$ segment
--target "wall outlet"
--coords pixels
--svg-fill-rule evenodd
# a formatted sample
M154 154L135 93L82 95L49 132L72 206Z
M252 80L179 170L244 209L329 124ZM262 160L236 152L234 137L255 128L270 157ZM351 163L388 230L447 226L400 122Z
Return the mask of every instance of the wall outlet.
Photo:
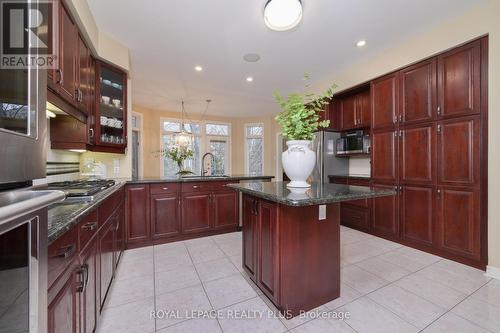
M120 172L120 168L118 167L114 167L113 170L114 174L119 174Z
M326 205L319 205L319 218L320 222L321 220L325 220L326 218Z
M113 159L113 171L115 175L120 173L120 163L119 159Z

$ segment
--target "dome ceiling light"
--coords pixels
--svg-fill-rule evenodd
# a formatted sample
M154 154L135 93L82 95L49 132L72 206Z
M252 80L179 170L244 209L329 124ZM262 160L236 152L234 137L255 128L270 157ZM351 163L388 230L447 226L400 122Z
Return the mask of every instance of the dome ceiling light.
M302 18L302 4L300 0L268 0L265 6L264 11L264 20L267 27L273 30L278 31L284 31L289 30L293 28L299 24Z

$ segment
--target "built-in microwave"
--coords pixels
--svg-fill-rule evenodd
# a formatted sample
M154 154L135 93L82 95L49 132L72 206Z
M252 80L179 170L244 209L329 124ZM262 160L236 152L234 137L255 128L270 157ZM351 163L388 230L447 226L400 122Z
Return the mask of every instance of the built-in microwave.
M336 155L361 154L369 154L370 152L371 143L370 136L366 134L361 130L357 130L359 131L354 131L345 133L342 137L338 138L336 142Z

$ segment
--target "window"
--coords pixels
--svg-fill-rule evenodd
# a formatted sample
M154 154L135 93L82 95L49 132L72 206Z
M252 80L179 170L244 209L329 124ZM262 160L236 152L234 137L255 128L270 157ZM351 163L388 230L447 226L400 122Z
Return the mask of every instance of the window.
M185 161L184 167L190 170L197 175L201 174L201 158L207 151L214 155L214 162L210 166L207 158L205 167L210 175L226 174L230 172L230 124L210 122L206 122L199 123L189 122L184 124L184 130L193 135L191 146L194 152L193 158ZM177 119L162 119L161 124L162 133L161 144L163 148L168 148L173 144L174 136L181 131L181 120ZM167 158L161 159L161 172L164 177L177 177L178 168L175 162Z
M246 173L253 175L262 175L264 166L263 157L264 129L263 124L246 124L245 127L246 140L245 147L245 163Z

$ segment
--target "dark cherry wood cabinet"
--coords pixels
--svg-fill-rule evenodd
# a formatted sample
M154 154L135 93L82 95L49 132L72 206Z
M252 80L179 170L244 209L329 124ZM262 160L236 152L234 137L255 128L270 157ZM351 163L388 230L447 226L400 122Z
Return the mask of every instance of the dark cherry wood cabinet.
M470 259L477 260L481 260L481 237L485 237L485 235L481 236L480 203L480 191L468 188L458 188L439 186L437 196L437 217L439 232L439 247L451 253Z
M135 242L139 242L148 241L150 237L150 225L149 220L150 208L149 199L150 201L149 185L145 184L138 185L127 185L126 188L126 240L127 246Z
M372 129L394 128L398 121L399 112L398 109L398 88L399 82L397 73L393 73L373 81L371 84L371 113Z
M437 105L437 91L436 86L437 82L437 62L435 58L424 61L404 69L399 72L400 80L400 87L399 91L400 99L400 104L398 120L400 123L407 124L432 121L436 119Z
M342 97L339 98L338 102L341 122L340 129L343 131L361 128L370 128L371 118L370 89L365 91L359 92Z
M445 118L476 114L480 113L481 107L481 39L457 48L438 56L438 88L439 118Z
M242 264L245 271L254 282L256 282L257 248L257 243L258 221L255 213L256 205L256 200L248 196L243 196L242 203L242 214L243 220L242 231L243 237Z
M190 193L182 195L182 233L195 233L210 230L212 226L211 210L212 202L212 196L211 192L203 192L199 193Z
M218 229L230 227L235 227L238 225L239 217L239 198L238 193L232 190L227 191L214 192L212 196L213 210L213 228Z
M356 126L359 128L370 128L371 124L371 94L369 89L362 92L357 95L357 99L356 112L357 122Z
M161 239L179 235L181 232L181 199L179 193L173 193L171 194L167 193L165 194L152 194L150 202L150 213L151 235L151 239Z
M99 301L100 299L99 308L103 308L107 293L113 277L114 271L114 227L113 220L110 218L107 222L102 228L99 234L99 238L100 262L99 261L100 267L100 274L99 278L100 290Z
M341 224L351 228L354 228L359 230L368 231L371 229L370 220L370 210L366 207L361 207L351 202L351 204L347 203L341 203L340 212L340 218Z
M371 153L372 177L374 180L388 182L396 182L398 177L398 169L399 165L398 156L398 152L399 132L394 130L383 132L376 132L372 133L371 146L372 144Z
M278 287L279 289L278 268L279 263L278 256L278 243L279 245L278 233L277 204L262 200L256 204L255 211L257 218L258 231L257 248L258 267L257 268L257 284L266 295L268 297L275 302L278 302Z
M430 186L422 186L406 185L401 187L399 194L400 198L400 215L401 235L403 239L427 245L434 245L435 223L435 215L434 200L436 195L434 187Z
M76 94L75 99L77 103L79 110L88 115L89 115L91 107L93 101L91 98L91 84L94 82L90 79L93 72L91 69L92 64L90 51L81 35L78 33L78 52L77 63Z
M59 276L57 283L50 288L49 288L48 321L48 333L77 333L80 331L79 322L79 316L78 295L77 291L78 285L77 276L78 264L75 259L69 266L64 273Z
M81 269L83 269L83 274L84 280L80 295L79 305L80 307L80 314L81 332L88 333L95 332L97 325L97 315L99 310L98 305L99 303L97 299L98 285L97 281L98 253L98 242L94 237L80 256L81 260Z
M77 84L77 63L78 41L78 28L64 4L60 3L59 8L59 56L58 67L54 76L55 86L59 95L68 102L76 106Z
M371 220L372 224L372 229L375 234L391 238L395 238L399 237L399 195L397 194L393 196L376 198L372 199L372 216ZM398 186L390 184L380 184L376 183L372 185L374 188L387 189L396 189L398 192Z
M434 184L436 180L436 166L437 162L436 153L436 140L437 138L436 125L433 123L408 127L399 131L399 142L400 175L399 180L404 183L421 183Z
M341 130L347 130L351 129L356 128L357 122L356 112L357 102L357 96L355 95L345 97L340 100L341 122Z
M479 186L480 178L480 166L481 162L480 157L481 133L480 118L476 116L474 117L464 117L446 120L438 122L437 126L438 156L438 184L460 186L471 186L475 187Z

